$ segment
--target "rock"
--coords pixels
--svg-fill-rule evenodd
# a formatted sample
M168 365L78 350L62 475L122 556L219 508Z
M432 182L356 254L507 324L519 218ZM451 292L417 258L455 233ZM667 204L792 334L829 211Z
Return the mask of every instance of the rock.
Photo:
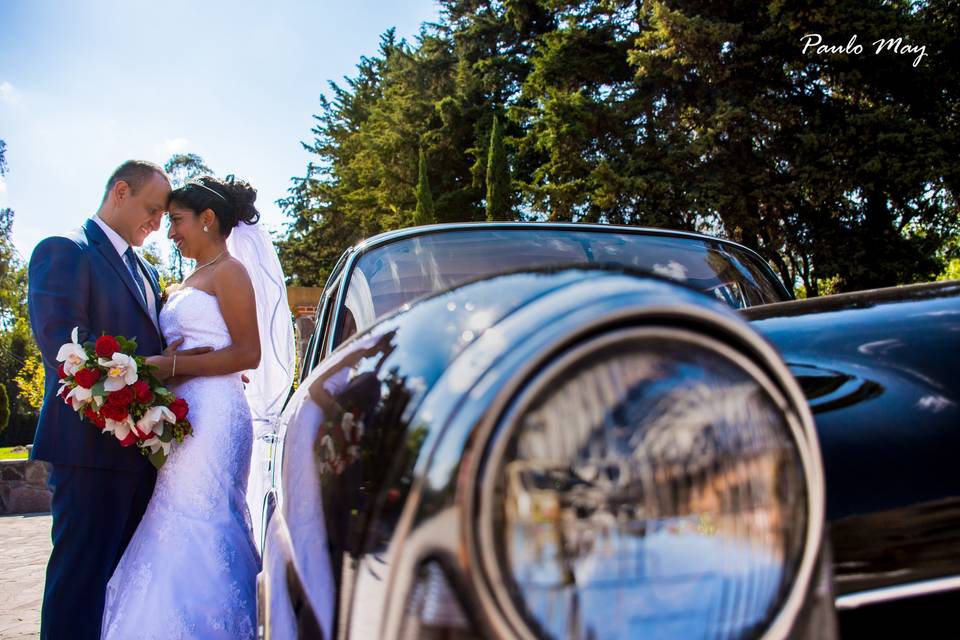
M40 461L17 460L0 461L0 515L45 512L50 510L52 493L47 484L49 473L49 467L47 463Z
M49 464L42 461L31 461L26 466L25 479L33 484L46 485L49 475Z
M27 485L20 485L22 486L12 488L4 501L7 513L17 513L15 514L49 512L51 507L51 493L47 490L35 486Z

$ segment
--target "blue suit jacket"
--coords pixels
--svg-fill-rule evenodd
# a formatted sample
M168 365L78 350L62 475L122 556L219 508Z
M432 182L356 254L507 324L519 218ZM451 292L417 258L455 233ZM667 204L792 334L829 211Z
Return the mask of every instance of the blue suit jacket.
M46 238L37 245L30 259L28 286L28 306L32 328L45 365L45 392L31 457L57 464L134 471L142 471L151 465L136 447L121 447L116 439L102 434L95 426L81 419L57 394L58 389L56 356L61 345L69 341L72 329L79 326L79 341L95 340L103 334L120 335L137 340L137 353L144 356L160 354L164 341L150 318L149 312L127 267L103 231L91 218L82 227L67 235ZM155 296L158 314L161 302L156 270L141 261Z

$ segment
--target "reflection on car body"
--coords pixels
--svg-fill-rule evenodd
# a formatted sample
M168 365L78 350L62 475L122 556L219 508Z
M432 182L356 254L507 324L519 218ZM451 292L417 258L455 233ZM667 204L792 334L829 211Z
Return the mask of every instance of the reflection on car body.
M905 599L881 590L910 582L944 598L956 569L955 536L930 537L956 510L942 499L960 495L955 476L945 472L869 499L862 481L894 483L873 460L857 458L859 476L847 472L859 446L893 467L895 449L908 464L937 463L957 448L958 385L928 348L957 349L957 284L835 297L828 301L795 301L761 258L739 245L694 234L591 225L491 224L435 226L383 234L348 251L331 274L318 305L316 329L304 356L300 386L285 408L275 454L272 510L266 532L260 591L261 621L265 637L669 637L828 637L882 619ZM894 541L872 532L878 513L911 515L898 531L924 536L926 551L898 545L897 574L881 558ZM909 439L903 427L922 412L927 422L919 441ZM877 340L897 340L905 347L863 352L856 347ZM854 558L864 558L867 576L855 577Z

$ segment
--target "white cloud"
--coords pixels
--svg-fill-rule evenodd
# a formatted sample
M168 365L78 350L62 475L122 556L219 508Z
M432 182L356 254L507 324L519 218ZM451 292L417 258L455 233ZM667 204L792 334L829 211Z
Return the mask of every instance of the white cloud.
M175 153L179 153L184 151L188 148L189 140L183 137L178 137L165 140L162 146L162 149L165 155L171 155Z
M5 103L11 105L19 105L22 101L22 93L17 89L8 81L3 81L0 85L0 98Z
M7 186L5 181L4 178L0 177L0 194L6 194L7 190Z
M659 263L654 265L653 270L656 273L665 277L680 281L687 281L687 268L683 265L676 261L672 260L665 265Z

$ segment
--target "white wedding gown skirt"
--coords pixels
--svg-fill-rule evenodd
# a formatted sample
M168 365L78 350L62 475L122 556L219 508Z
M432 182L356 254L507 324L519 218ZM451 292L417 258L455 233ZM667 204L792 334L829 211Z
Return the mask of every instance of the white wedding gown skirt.
M193 434L173 449L164 466L159 470L155 490L143 518L108 585L101 637L110 640L253 639L256 626L256 575L260 567L245 497L253 438L251 417L239 374L188 379L172 391L189 403ZM160 314L160 325L167 342L184 337L182 348L209 346L219 350L232 342L215 297L200 290L185 288L173 293Z

